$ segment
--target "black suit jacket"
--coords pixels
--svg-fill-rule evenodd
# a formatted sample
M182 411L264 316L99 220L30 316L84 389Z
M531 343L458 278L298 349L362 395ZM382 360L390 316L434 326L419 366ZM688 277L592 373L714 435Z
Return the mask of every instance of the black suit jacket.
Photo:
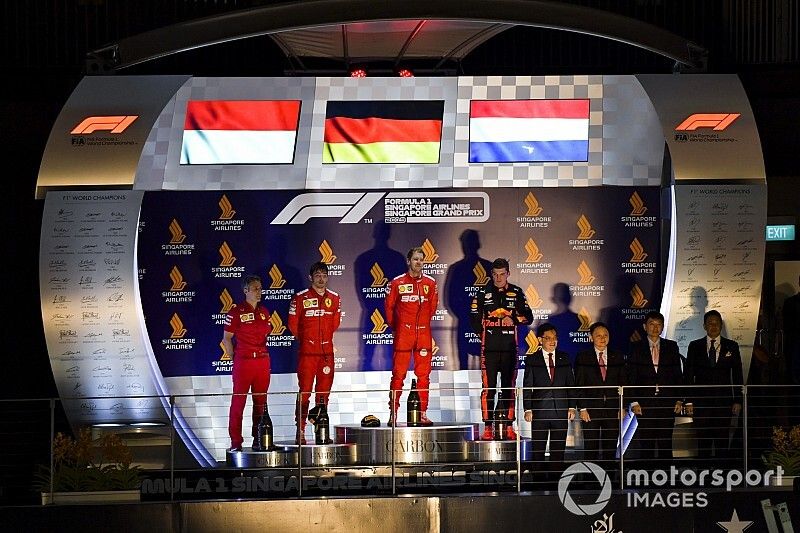
M607 369L605 382L603 380L594 347L578 352L575 369L575 381L576 387L602 386L623 386L627 384L624 356L620 351L610 350L606 353L606 363ZM617 391L613 389L586 389L575 391L576 401L578 409L619 408L619 397Z
M702 403L717 405L729 405L742 402L743 371L741 358L738 344L734 341L720 336L720 344L719 359L717 363L708 357L706 337L689 342L686 365L684 371L684 382L688 385L731 385L731 388L687 388L685 392L688 403L692 402L692 398L702 398Z
M570 405L571 389L545 390L541 389L531 390L530 387L573 387L575 383L573 371L566 352L556 350L554 356L555 373L553 382L551 382L549 372L540 347L535 353L527 356L525 360L523 403L525 410L534 410L551 409L566 412Z
M657 372L653 364L648 338L631 344L630 354L626 363L627 371L627 386L646 388L632 388L629 392L629 400L640 402L644 399L652 399L656 394L656 386L669 385L682 385L681 357L677 343L671 340L661 338L659 342L659 363ZM659 396L673 402L683 393L677 388L659 389Z

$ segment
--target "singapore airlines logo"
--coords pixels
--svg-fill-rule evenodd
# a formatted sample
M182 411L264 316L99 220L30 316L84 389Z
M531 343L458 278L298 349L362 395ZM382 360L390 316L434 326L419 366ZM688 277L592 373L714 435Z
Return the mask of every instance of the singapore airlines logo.
M372 314L370 318L373 324L373 329L372 327L371 333L376 334L381 334L385 332L388 327L388 324L386 324L379 310L375 309Z
M170 325L172 329L172 332L170 336L171 339L179 339L184 337L187 331L184 327L182 321L177 313L175 312L170 320Z
M580 265L578 266L577 271L580 277L579 284L583 286L590 285L596 279L588 265L585 261L581 261Z
M177 220L173 218L169 226L169 230L171 237L169 243L172 244L181 244L185 240L186 236Z
M169 224L168 229L170 236L168 243L161 245L161 249L164 251L164 255L192 255L194 248L194 244L188 243L185 244L187 237L177 219L173 218Z
M539 341L534 332L531 329L525 337L525 341L527 346L526 355L530 355L536 352L539 346Z
M526 196L524 201L527 208L525 216L528 217L535 217L539 216L543 209L539 204L538 201L531 191Z
M638 285L639 284L635 284L630 292L632 299L632 307L637 308L643 308L649 301L644 297L644 293Z
M269 321L272 327L272 332L268 335L273 336L280 336L284 334L286 328L276 310L272 312Z
M588 312L585 307L582 307L578 314L578 317L580 324L578 331L584 332L589 331L590 327L592 323L592 320Z
M236 258L233 253L227 242L223 242L219 249L219 251L221 258L220 267L230 267L236 262Z
M630 243L629 247L633 254L629 262L642 262L646 259L648 255L645 251L638 238L634 238L634 240Z
M370 270L370 273L373 279L371 287L376 288L384 287L388 282L383 271L377 262L373 264Z
M177 291L183 291L186 286L186 283L183 279L183 277L177 266L174 266L170 273L170 277L172 284L170 291L176 292Z
M231 354L226 353L225 348L225 347L222 341L220 341L219 345L222 352L221 356L219 360L220 361L231 361L233 358Z
M280 289L285 285L286 281L283 277L281 272L276 264L273 264L269 272L270 280L271 278L270 289Z
M529 284L525 291L525 295L528 301L530 306L535 309L539 307L543 302L538 292L532 284Z
M220 208L221 213L218 220L231 220L234 216L236 212L233 208L231 203L224 193L218 204Z
M540 251L537 245L533 239L529 238L525 246L525 250L527 253L526 263L538 263L542 259L543 255Z
M486 270L482 263L478 261L473 269L473 272L475 276L475 280L472 286L485 286L488 284L489 278Z
M435 248L429 239L426 238L421 247L424 253L424 257L423 262L427 264L428 263L434 263L438 260L439 256L436 252Z
M233 299L227 289L223 289L219 297L219 299L222 305L220 312L222 314L227 314L232 308L234 304Z
M635 190L629 199L632 209L630 216L643 216L647 209L647 208L644 204L644 202L638 193Z
M432 345L431 356L436 356L440 349L434 339L432 339Z
M586 216L582 214L580 218L578 219L577 224L579 231L578 239L583 240L589 239L594 236L596 232L595 232Z
M629 340L632 344L633 343L640 341L642 338L638 330L634 330L634 331L630 337L629 336Z
M323 240L318 249L321 255L321 261L328 265L334 263L337 257L334 255L333 250L327 241L328 240Z

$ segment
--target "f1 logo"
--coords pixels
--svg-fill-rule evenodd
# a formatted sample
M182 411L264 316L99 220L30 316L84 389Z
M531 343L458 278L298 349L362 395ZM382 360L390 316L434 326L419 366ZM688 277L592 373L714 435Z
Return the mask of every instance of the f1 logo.
M338 224L372 223L372 218L365 218L373 208L385 197L387 201L399 199L401 203L414 198L430 204L432 198L470 198L469 202L474 203L477 207L468 210L461 216L412 216L402 217L404 223L459 222L483 222L489 219L489 196L483 192L463 192L449 191L447 192L330 192L304 193L293 198L269 224L275 225L292 224L303 224L313 218L339 218ZM426 263L430 256L426 253Z
M87 135L97 131L108 131L112 134L119 134L126 130L138 117L138 115L130 115L126 116L96 116L88 117L76 126L70 133L73 135Z
M308 193L300 195L291 200L288 204L273 220L270 224L303 224L311 218L320 217L341 217L339 223L358 223L384 195L384 193L337 193Z
M700 113L691 115L678 125L674 131L693 131L699 128L711 128L715 131L723 131L735 121L741 115L737 113L722 113L714 114Z

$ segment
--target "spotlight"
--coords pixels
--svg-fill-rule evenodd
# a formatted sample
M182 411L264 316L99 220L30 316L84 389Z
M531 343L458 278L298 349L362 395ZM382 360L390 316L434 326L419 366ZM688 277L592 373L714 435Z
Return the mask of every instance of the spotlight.
M356 67L350 70L350 77L357 78L363 78L367 77L367 73L365 69L361 67Z
M400 68L402 69L397 70L397 75L400 77L408 78L410 77L414 77L414 73L409 69L405 68Z

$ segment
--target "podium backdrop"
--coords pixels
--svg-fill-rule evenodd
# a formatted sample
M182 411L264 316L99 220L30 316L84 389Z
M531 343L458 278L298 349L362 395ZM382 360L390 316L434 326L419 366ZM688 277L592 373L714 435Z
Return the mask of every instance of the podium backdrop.
M704 333L698 319L707 308L720 309L748 367L758 311L763 273L766 190L763 160L752 111L738 78L731 75L566 76L466 76L446 78L208 78L185 76L96 76L83 79L56 120L42 159L36 195L45 199L39 268L43 322L54 377L73 424L166 422L173 412L178 433L200 464L213 465L225 448L231 361L220 348L223 315L241 297L240 276L253 271L263 277L265 303L271 314L272 392L284 394L272 417L287 436L293 428L296 352L285 317L292 294L307 285L307 268L319 259L331 266L330 287L342 295L344 320L337 334L335 390L347 392L332 405L332 423L355 423L367 412L383 413L386 395L368 392L388 387L392 336L382 309L386 283L405 269L404 253L412 246L423 246L427 272L439 282L441 304L434 324L433 385L445 392L432 398L429 415L442 421L477 421L478 398L451 389L480 386L477 358L479 343L465 322L470 297L489 280L490 260L504 256L511 262L511 280L524 289L538 323L548 319L559 327L560 346L574 356L595 320L610 323L612 345L625 351L647 311L660 308L667 318L667 334L684 346ZM537 348L531 329L519 328L520 358ZM167 397L179 398L173 411Z

